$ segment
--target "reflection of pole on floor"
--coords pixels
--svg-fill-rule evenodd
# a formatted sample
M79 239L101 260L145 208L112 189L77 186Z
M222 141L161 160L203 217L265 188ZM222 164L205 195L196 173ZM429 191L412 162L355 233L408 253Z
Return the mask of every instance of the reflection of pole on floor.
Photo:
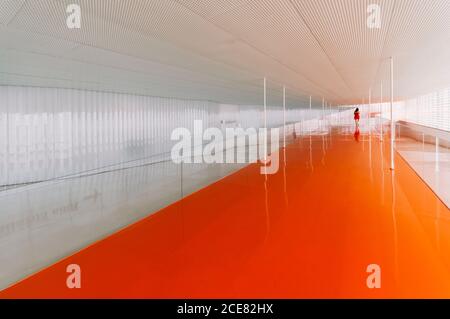
M383 113L382 109L383 97L383 84L381 81L380 103L380 116L379 114L380 120L380 141L383 141L383 122L382 117Z
M435 144L436 144L435 159L436 163L435 164L435 171L438 172L439 172L439 137L436 137Z
M391 170L395 170L394 159L394 152L395 132L395 128L393 114L393 110L394 90L394 79L393 81L394 73L394 61L392 56L390 59L390 71L391 91L390 106L391 126L391 143L390 148L391 166Z
M283 88L283 124L283 143L285 149L286 147L286 89L284 85Z

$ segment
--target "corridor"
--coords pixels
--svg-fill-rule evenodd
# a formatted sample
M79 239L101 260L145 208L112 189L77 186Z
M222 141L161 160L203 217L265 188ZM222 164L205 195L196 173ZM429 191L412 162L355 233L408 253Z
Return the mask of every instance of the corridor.
M1 298L311 298L450 298L450 212L401 156L395 154L396 170L389 170L389 142L387 135L382 143L378 135L364 129L356 139L353 125L340 125L323 132L296 136L280 153L280 168L276 175L260 175L259 164L248 165L101 240L23 280L0 293ZM67 265L79 264L82 274L81 289L66 289ZM376 264L380 267L381 289L368 289L368 266Z

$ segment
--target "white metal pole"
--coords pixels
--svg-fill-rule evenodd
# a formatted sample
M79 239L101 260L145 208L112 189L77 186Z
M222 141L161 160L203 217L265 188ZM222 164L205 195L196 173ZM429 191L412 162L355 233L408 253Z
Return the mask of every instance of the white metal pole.
M337 106L338 110L338 123L340 126L341 122L341 106L339 105Z
M368 117L369 131L370 136L372 132L371 125L371 105L372 91L370 87L369 90L369 106Z
M310 115L311 117L312 103L312 96L310 95L309 105ZM310 127L308 128L310 135L311 137L311 129Z
M383 121L382 117L383 113L382 107L383 99L383 84L381 81L380 103L380 135L380 141L383 141Z
M320 127L322 131L322 127L324 119L324 115L325 101L323 97L322 100L322 115L320 123Z
M436 137L435 140L435 158L435 172L439 172L439 143L440 145L439 137Z
M394 152L395 132L395 127L393 115L394 92L394 78L393 80L394 74L394 61L392 56L390 59L390 71L391 91L390 106L391 126L391 143L390 147L391 165L391 170L395 170L394 156Z
M264 77L264 96L263 100L264 106L264 127L265 131L264 142L264 161L267 161L267 99L266 95L267 91L266 86L266 77Z
M284 131L283 136L284 140L283 141L284 148L286 148L286 89L284 85L283 87L283 120L284 126L283 133Z

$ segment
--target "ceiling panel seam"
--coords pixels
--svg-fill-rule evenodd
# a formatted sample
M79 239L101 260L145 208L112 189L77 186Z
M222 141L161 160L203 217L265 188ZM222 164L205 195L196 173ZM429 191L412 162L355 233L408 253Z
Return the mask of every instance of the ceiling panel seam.
M108 68L116 70L124 71L141 75L146 76L156 76L155 74L139 72L134 70L128 69L107 65L100 64L96 63L92 63L75 59L71 59L63 58L66 60L72 61L77 63L81 63L86 65L90 65ZM198 81L195 81L179 78L172 76L172 80L177 81L183 83L193 83L201 86L201 85L213 87L221 89L229 90L233 90L236 88L221 84L211 84L211 82L206 83ZM261 88L250 83L238 82L236 83L244 83L247 87L243 90L249 94L254 94L253 90L257 90ZM53 58L61 58L61 57L54 55L33 52L27 51L20 51L20 52L36 54L37 55L45 56ZM53 78L56 79L60 79L66 81L71 81L70 79L64 78ZM80 82L90 82L100 84L102 82L85 81L84 80ZM25 76L32 76L30 75L22 74ZM9 72L0 72L6 74ZM20 75L18 73L14 75Z
M187 70L191 72L195 72L220 79L224 81L229 81L225 78L222 78L216 75L212 75L208 73L201 72L195 71L175 65L166 63L162 63L158 61L150 59L139 57L109 49L109 48L98 47L90 44L77 41L69 40L72 42L81 46L92 47L90 48L101 49L118 54L148 61L152 61L159 64L166 65L183 69ZM169 43L174 46L181 48L198 56L217 64L229 67L232 69L242 71L242 67L236 67L235 65L212 59L209 57L192 50L171 42L163 39L164 42ZM43 36L51 37L55 39L67 41L67 39L60 37L55 36L51 34L42 34L35 31L30 31L36 34L39 34ZM311 83L320 91L327 91L327 90L311 81L308 78L307 81ZM148 35L142 33L131 28L126 27L122 26L126 29L130 30L142 36L147 37ZM241 82L253 88L258 88L260 87L246 82ZM305 94L301 89L296 88L292 88L293 91L299 91ZM252 72L247 69L246 72L250 75L254 75L254 72ZM306 78L295 71L288 68L293 72L294 72L304 78ZM336 94L331 94L340 98L342 97ZM24 1L22 8L25 3ZM262 52L262 54L267 55ZM175 3L179 4L178 2Z
M87 43L77 41L69 40L78 46L71 49L72 51L80 47L89 47L95 49L99 49L103 50L120 55L146 61L152 62L158 64L172 67L182 69L187 71L205 75L224 81L231 81L228 79L224 78L204 72L194 71L190 69L173 64L165 63L152 59L144 58L137 56L120 52L107 48L94 46ZM32 33L40 35L53 38L58 40L69 41L63 37L59 37L49 34L43 34L35 31ZM232 65L214 60L203 55L197 54L200 56L215 63L221 64L236 69L236 67ZM235 82L244 84L254 88L260 88L250 83L239 81L235 81ZM63 54L61 57L68 60L75 60L65 57ZM146 37L147 35L137 32L141 35ZM196 54L196 52L189 50L187 50ZM251 72L247 71L249 74L253 74ZM93 65L98 65L97 63ZM131 29L132 31L136 30ZM177 45L175 46L182 47Z
M216 14L211 15L210 18L211 19L213 19L217 17L228 13L240 8L244 7L248 5L248 2L244 2L244 3L235 6Z
M114 92L124 94L133 94L143 96L149 96L159 98L172 98L182 100L206 101L216 103L220 103L222 102L210 99L203 99L197 98L195 99L186 97L180 98L172 96L165 96L151 95L132 93L124 90L119 92L109 89L96 89L91 88L87 89L82 89L84 90L96 92ZM40 76L32 74L28 74L7 72L0 72L0 74L10 75L17 76L35 78L50 80L54 80L68 82L73 82L72 80L64 78L47 76ZM84 80L79 83L89 83L99 85L99 83L94 81ZM56 86L52 88L60 88L69 89L82 90L80 88L66 87L58 87ZM136 87L136 89L147 89L144 87ZM12 86L16 86L20 87L24 85L9 85ZM41 86L31 85L34 87L43 87ZM244 105L246 104L241 104Z
M377 70L371 83L371 87L373 87L375 81L378 77L379 73L381 69L381 66L386 59L384 56L384 51L386 46L387 40L389 37L391 31L392 19L397 6L397 1L394 1L391 11L388 24L388 28L387 32L386 32L381 51L381 56L380 56L378 65Z
M224 31L236 38L238 40L248 45L255 50L260 53L273 60L282 66L288 69L301 77L309 82L314 86L320 90L325 92L332 93L330 94L337 97L342 100L342 96L332 91L331 91L316 83L312 80L300 73L296 70L282 62L278 59L270 55L243 39L210 20L211 19L203 15L196 12L190 8L181 3L177 0L172 0L198 16ZM248 3L238 7L244 7L252 3ZM234 10L235 8L233 10L229 10L229 12Z
M25 4L26 4L28 0L27 0L23 1L23 2L20 7L15 13L11 19L4 25L8 26L10 23L14 22L13 21L18 15L22 10L23 9Z
M333 62L329 55L326 51L321 43L317 37L314 33L309 25L306 21L304 17L299 10L293 3L292 0L288 0L291 5L303 22L308 29L310 33L313 37L333 67L341 79L342 81L349 90L351 93L353 90L348 84L345 80L342 75L338 70L336 66Z
M90 47L96 49L100 49L121 55L126 56L132 57L138 59L149 61L160 64L174 67L186 70L192 72L202 74L213 77L225 81L230 81L228 79L207 73L199 71L194 71L190 69L172 64L164 63L157 61L158 60L144 58L116 51L111 49L98 46L91 45L87 43L72 40L68 40L62 37L58 37L52 34L43 34L35 31L31 31L35 34L39 35L53 38L58 40L69 41L80 46ZM170 43L170 45L180 48L212 62L221 65L226 66L234 70L242 71L242 68L236 66L231 64L220 61L215 60L207 56L180 45L166 40L162 39L163 42ZM132 28L121 26L125 29L130 30L144 37L148 37L148 35ZM244 70L250 75L256 77L252 71ZM252 84L246 84L251 86L256 88L256 86ZM25 2L23 2L21 9L24 6ZM236 81L236 82L245 83L245 82ZM104 20L99 17L95 18ZM19 15L17 11L16 16ZM157 38L161 40L158 36Z

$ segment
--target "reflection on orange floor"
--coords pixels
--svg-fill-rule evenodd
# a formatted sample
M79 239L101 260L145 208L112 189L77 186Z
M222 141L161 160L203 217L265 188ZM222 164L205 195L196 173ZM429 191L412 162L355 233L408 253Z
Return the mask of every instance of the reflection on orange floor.
M362 134L358 143L352 135L335 133L328 135L298 138L281 153L280 172L267 178L259 174L259 165L252 165L192 195L1 292L0 297L117 298L356 298L450 297L450 212L402 159L397 156L395 174L388 169L387 152L377 138ZM66 266L74 263L80 265L82 272L82 288L70 290L66 286ZM366 283L368 264L378 264L381 268L381 289L368 289Z

